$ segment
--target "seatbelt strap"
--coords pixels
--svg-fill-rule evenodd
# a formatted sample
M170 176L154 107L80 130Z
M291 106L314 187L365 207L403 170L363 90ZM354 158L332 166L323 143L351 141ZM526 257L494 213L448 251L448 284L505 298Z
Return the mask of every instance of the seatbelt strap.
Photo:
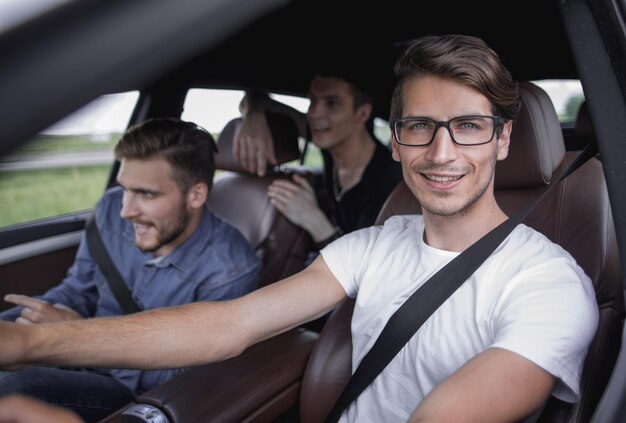
M106 248L98 230L94 212L86 224L86 234L88 247L91 255L103 274L112 292L125 314L135 313L141 311L141 309L132 298L131 293L111 258Z
M439 270L405 301L401 307L392 315L373 346L362 360L327 417L324 423L335 423L341 414L376 377L383 370L434 311L440 307L481 265L511 232L548 193L566 177L598 152L596 143L592 140L577 156L570 166L561 174L559 178L548 186L532 201L514 215L485 235Z

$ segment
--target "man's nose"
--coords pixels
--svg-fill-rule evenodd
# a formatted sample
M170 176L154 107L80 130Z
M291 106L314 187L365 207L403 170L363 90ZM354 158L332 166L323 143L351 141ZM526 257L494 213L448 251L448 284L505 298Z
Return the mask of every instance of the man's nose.
M135 217L139 214L137 206L132 194L125 193L123 197L122 206L120 213L121 218L125 219L129 219Z
M322 112L323 107L318 103L311 102L307 111L307 118L314 118L319 116L323 113Z
M433 141L428 146L428 151L427 155L430 160L437 163L443 163L451 161L457 158L457 152L458 154L457 146L453 140L449 129L444 126L440 126L435 132Z

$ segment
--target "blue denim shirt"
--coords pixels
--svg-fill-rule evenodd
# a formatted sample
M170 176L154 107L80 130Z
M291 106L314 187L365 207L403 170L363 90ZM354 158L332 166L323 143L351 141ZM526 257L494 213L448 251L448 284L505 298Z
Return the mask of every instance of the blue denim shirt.
M156 260L152 253L143 252L136 247L132 223L120 217L123 191L118 187L113 187L106 193L96 207L96 221L104 243L112 259L131 290L133 299L144 310L199 301L232 299L256 289L261 262L240 232L214 215L205 207L200 225L191 237L169 254ZM61 303L73 309L85 317L115 316L123 314L103 275L91 258L84 233L74 262L62 283L38 297L52 303ZM143 371L126 369L113 369L106 371L136 393L140 393L166 381L185 369ZM0 314L2 320L16 320L22 307L14 307Z

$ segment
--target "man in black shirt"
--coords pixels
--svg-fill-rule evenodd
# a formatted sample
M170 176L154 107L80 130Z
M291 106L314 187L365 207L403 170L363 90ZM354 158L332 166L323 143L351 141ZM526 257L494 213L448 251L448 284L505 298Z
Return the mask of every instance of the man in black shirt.
M371 98L352 83L340 77L316 75L311 81L309 89L310 106L305 116L290 107L271 99L263 93L248 91L241 104L243 120L234 148L234 154L247 170L262 175L265 170L266 162L275 163L271 140L263 112L267 110L286 113L293 117L300 129L302 136L309 136L313 143L323 151L324 161L324 186L327 198L316 199L315 188L304 178L295 174L292 180L279 180L274 182L268 191L272 204L290 220L308 231L319 249L341 235L373 224L384 201L402 177L401 168L392 158L391 151L373 136L368 129L367 124L371 116L373 106ZM320 203L328 206L321 208Z

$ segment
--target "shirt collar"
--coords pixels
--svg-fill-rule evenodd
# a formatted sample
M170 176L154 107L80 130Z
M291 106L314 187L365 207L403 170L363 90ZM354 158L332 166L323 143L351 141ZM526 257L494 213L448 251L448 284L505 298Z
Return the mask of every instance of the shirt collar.
M215 217L209 210L205 204L200 223L190 237L168 254L157 259L156 261L154 255L150 253L145 253L148 259L145 264L160 267L166 267L170 265L177 267L183 270L189 265L194 265L204 249L211 240L213 230L215 223L214 221Z

